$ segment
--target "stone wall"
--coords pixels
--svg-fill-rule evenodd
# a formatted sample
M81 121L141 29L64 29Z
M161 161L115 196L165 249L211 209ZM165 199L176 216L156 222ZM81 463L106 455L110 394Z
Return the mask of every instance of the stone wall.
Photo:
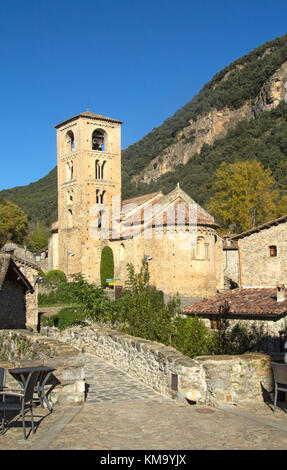
M239 284L238 259L238 250L232 250L224 249L223 252L223 269L224 277L229 279L236 283L237 285Z
M24 262L19 259L14 257L13 259L16 264L27 278L34 289L34 293L27 292L25 297L26 307L26 327L31 329L35 331L37 330L38 322L38 283L34 281L38 277L39 271L36 267L27 263L24 270Z
M255 354L236 356L221 356L199 357L192 359L185 356L174 349L157 343L134 337L110 329L106 329L96 326L74 327L60 332L57 328L42 327L42 333L54 337L61 341L71 344L84 352L98 355L117 367L164 395L183 401L187 400L193 402L219 406L223 404L235 404L250 401L259 402L263 401L262 390L272 391L272 378L270 364L270 356L259 353Z
M287 247L286 223L282 223L278 225L274 225L267 229L256 232L238 240L239 245L240 267L240 286L245 288L252 287L276 287L276 283L286 283L287 275L287 265L286 261ZM270 256L269 246L277 246L277 256Z
M55 339L46 337L24 330L0 330L0 367L5 367L8 369L18 367L48 366L56 369L54 375L60 382L51 393L49 400L52 404L65 405L83 405L85 398L84 362L78 357L79 351L72 346L63 344ZM19 388L19 386L13 377L8 372L7 377L7 386L14 388Z

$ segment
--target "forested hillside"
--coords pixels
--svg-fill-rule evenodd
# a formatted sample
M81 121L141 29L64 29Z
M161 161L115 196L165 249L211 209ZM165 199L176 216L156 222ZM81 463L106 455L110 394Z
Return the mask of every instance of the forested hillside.
M41 221L48 225L49 225L57 219L57 168L55 167L48 175L38 181L25 186L21 186L2 191L0 193L3 198L13 202L23 209L28 216L29 221L37 222Z

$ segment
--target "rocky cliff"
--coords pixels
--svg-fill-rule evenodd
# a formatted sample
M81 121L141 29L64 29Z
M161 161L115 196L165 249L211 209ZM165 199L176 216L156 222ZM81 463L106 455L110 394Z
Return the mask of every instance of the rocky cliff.
M188 126L178 132L176 136L176 141L153 159L144 170L133 178L134 181L149 183L156 180L161 176L168 172L172 171L179 164L185 164L194 154L199 153L204 144L212 145L216 140L224 137L230 129L234 128L241 120L249 120L257 116L264 111L269 111L277 106L287 95L287 62L284 62L280 68L265 82L256 98L248 101L238 109L231 109L226 107L221 110L213 109L208 113L199 117L196 121L190 120ZM228 71L221 81L227 80Z

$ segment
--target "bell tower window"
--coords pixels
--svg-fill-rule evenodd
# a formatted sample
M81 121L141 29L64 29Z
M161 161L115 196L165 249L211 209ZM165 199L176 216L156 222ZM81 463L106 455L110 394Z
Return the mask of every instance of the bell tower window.
M101 195L101 201L100 199L101 204L104 204L104 199L106 192L107 191L103 191Z
M101 179L104 179L104 168L106 164L106 162L105 160L102 164L101 169Z
M68 228L71 228L73 225L73 214L71 209L68 209L67 216Z
M94 131L92 135L92 150L103 151L105 150L105 146L104 131L98 129Z
M75 148L74 134L71 130L67 132L66 137L66 149L67 153L69 153L74 152Z
M101 168L100 167L99 160L96 160L95 163L95 179L100 179Z
M73 178L73 163L71 162L72 163L67 162L66 165L66 176L67 181L71 181Z

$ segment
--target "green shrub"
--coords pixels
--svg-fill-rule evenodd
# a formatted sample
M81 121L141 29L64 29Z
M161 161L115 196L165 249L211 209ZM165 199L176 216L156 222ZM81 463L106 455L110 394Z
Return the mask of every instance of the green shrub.
M229 320L221 320L219 330L215 332L214 339L214 354L240 354L261 349L261 345L264 340L265 335L263 331L263 327L257 327L254 325L248 327L241 322L237 323L231 328Z
M163 293L154 287L149 285L149 277L148 262L143 260L140 272L136 273L133 265L128 264L128 280L126 284L127 289L123 293L122 297L118 300L115 318L117 327L122 331L134 336L143 338L148 340L160 342L167 345L170 343L170 339L172 332L172 319L178 310L179 304L178 300L173 301L165 305Z
M202 320L197 317L186 317L188 318L177 317L173 323L172 347L174 347L185 355L192 357L211 354L212 348L212 337L208 329Z
M77 299L76 299L74 290L75 290L73 283L61 282L56 282L58 283L46 281L44 284L48 291L48 293L38 293L38 302L40 307L56 305L69 304L73 304L77 303Z
M101 255L100 270L101 286L104 288L106 285L106 279L113 278L114 278L114 265L113 252L111 248L107 246L103 248Z
M65 282L66 280L66 276L64 272L60 270L51 270L45 276L47 281L61 282Z

